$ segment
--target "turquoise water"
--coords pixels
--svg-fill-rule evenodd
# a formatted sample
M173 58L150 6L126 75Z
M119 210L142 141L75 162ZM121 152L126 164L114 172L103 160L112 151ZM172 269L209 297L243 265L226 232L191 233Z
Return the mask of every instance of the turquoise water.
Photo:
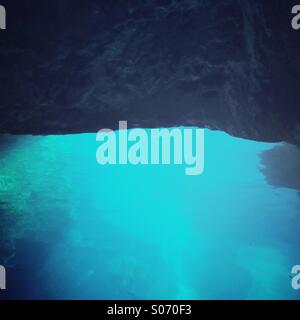
M9 144L1 153L0 193L5 225L6 261L9 272L22 281L9 294L18 298L77 299L300 299L300 293L292 289L290 275L292 266L300 263L299 241L300 237L300 198L295 189L275 188L268 184L261 170L261 153L277 145L234 138L224 133L205 130L205 170L201 176L185 176L184 171L185 166L171 165L113 165L101 166L97 164L95 156L98 145L95 140L95 134L64 136L6 138Z

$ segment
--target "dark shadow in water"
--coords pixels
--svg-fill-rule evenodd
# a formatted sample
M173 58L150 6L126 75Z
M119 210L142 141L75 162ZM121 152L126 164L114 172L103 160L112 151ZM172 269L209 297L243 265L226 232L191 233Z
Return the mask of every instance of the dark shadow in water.
M44 262L48 256L49 250L48 244L41 241L35 241L28 239L24 239L15 241L15 255L13 259L11 259L11 266L6 267L7 275L7 290L1 294L0 298L5 300L18 299L48 299L50 298L47 293L46 279L43 279L42 272Z
M0 135L0 157L5 155L6 153L7 152L14 149L16 144L20 142L19 141L23 138L21 136L7 135Z
M45 210L47 227L40 232L31 232L26 236L16 239L14 239L11 229L16 228L18 229L17 220L13 219L13 215L9 213L0 206L0 263L6 267L7 287L6 291L0 291L0 300L40 300L38 299L48 300L53 298L52 294L48 287L52 285L49 280L50 276L44 269L48 260L48 256L54 251L56 246L62 242L65 236L64 231L68 227L71 220L67 210L61 212L61 214L51 216L51 213Z
M9 236L0 238L0 260L6 261L4 264L6 268L7 284L7 289L0 292L0 300L37 300L42 299L48 300L53 298L48 286L52 286L49 281L50 275L44 270L49 257L55 249L57 245L63 241L64 235L63 231L68 226L67 222L64 224L55 226L53 225L48 228L44 233L43 240L39 237L35 237L31 234L27 237L23 237L19 239L11 239ZM9 225L4 225L4 228L9 227ZM67 221L65 217L63 218Z
M9 215L6 210L5 206L5 202L0 200L0 264L5 264L5 263L9 258L13 256L14 252L14 246L13 241L9 239L8 235L8 231L13 225L13 220L12 215Z
M267 183L277 188L283 187L297 190L300 197L300 151L299 147L293 145L287 144L281 144L274 147L273 149L265 151L260 154L262 166L261 171L266 178Z

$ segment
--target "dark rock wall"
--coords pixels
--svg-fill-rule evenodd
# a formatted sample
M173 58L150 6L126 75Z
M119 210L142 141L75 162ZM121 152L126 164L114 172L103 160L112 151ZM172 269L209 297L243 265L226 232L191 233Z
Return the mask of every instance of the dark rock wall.
M0 133L56 134L94 132L104 127L116 128L119 120L128 120L131 126L146 127L192 125L222 130L237 136L266 141L284 141L296 142L300 140L300 33L291 28L291 9L296 1L282 0L141 0L122 1L70 0L23 0L1 1L7 8L7 30L0 33Z

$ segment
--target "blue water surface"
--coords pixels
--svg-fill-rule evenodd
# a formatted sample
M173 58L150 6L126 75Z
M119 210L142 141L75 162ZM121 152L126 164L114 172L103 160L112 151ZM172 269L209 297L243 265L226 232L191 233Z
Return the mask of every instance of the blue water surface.
M291 267L300 263L300 225L299 221L300 197L295 190L284 188L275 188L267 183L261 171L260 154L276 145L234 138L224 133L205 130L205 169L203 174L198 176L185 176L184 165L112 165L100 166L96 161L96 152L98 145L93 134L39 137L23 136L1 156L6 178L23 173L21 196L7 200L18 218L16 223L10 227L10 241L15 241L15 255L6 261L15 277L23 277L19 284L11 282L15 287L11 295L18 298L73 299L300 299L300 293L291 288Z

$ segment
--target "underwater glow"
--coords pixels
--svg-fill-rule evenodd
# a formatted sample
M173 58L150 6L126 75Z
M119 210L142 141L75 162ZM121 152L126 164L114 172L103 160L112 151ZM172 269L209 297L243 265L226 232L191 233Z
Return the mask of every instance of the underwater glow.
M18 138L6 137L13 141L0 155L0 208L2 215L4 237L0 243L7 271L18 285L17 289L8 288L8 293L15 298L83 299L300 299L300 292L292 290L290 275L292 266L300 262L299 242L300 238L300 227L299 220L300 198L296 191L288 188L275 188L268 184L261 171L260 154L276 145L234 138L224 133L205 130L205 170L201 176L187 176L182 173L183 167L179 165L111 165L99 166L95 157L97 146L94 134L39 137L22 136Z

